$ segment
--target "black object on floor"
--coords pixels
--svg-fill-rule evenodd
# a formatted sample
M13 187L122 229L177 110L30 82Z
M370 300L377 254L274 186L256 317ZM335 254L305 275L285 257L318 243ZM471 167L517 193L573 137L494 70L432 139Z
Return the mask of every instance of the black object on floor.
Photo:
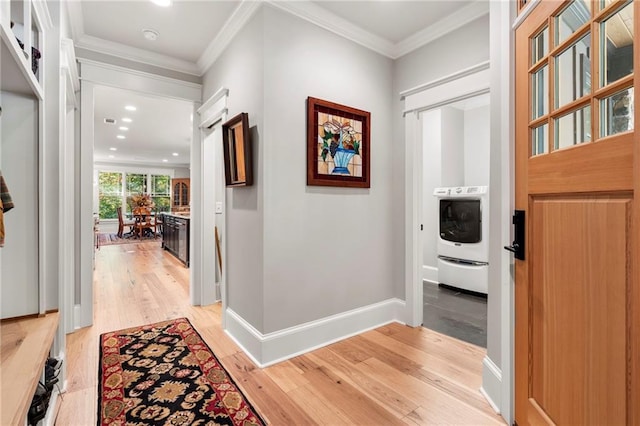
M455 338L486 348L487 312L487 299L485 295L462 291L456 288L443 285L437 285L429 283L423 283L423 302L424 306L423 319L423 326L430 329Z

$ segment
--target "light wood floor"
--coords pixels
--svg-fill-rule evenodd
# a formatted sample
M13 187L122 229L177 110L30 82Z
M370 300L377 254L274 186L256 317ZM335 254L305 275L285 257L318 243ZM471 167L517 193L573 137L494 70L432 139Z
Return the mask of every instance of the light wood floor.
M68 387L56 421L57 425L96 425L98 337L103 332L184 316L190 320L265 420L271 425L335 425L456 424L479 425L505 424L501 418L494 413L479 392L481 381L481 361L485 354L483 349L422 328L412 328L398 324L388 325L264 369L258 369L221 329L221 308L219 304L207 307L193 307L188 304L188 270L172 257L161 250L158 242L110 246L104 246L98 251L95 275L94 325L69 335L67 341Z

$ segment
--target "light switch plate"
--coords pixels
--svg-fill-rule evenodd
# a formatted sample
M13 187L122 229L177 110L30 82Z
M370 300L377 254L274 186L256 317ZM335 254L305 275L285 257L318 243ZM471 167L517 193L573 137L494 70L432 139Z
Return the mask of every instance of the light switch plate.
M216 202L215 205L215 213L218 214L222 214L223 212L223 206L222 202Z

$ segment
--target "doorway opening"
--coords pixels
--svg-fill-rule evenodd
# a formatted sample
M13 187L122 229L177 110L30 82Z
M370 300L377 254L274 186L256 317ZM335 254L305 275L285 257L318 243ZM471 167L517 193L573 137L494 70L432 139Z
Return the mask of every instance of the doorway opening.
M486 348L487 334L487 319L489 215L489 94L486 93L421 113L422 138L422 188L421 221L424 230L420 233L422 250L423 326L458 339Z
M80 286L74 293L74 329L93 325L93 269L95 258L95 223L100 214L113 214L119 206L125 214L130 209L135 216L131 202L140 197L146 198L154 207L151 212L145 212L146 217L160 217L155 210L172 210L174 200L170 184L177 174L177 168L192 181L191 197L195 199L200 196L200 175L193 172L194 155L192 147L200 145L199 135L193 122L196 107L201 97L202 85L157 76L81 59L83 76L80 93L81 100L79 170L76 182L79 199L79 220L75 227L79 241L77 252L77 275ZM195 279L191 268L200 266L190 257L187 272L189 279L189 300L191 304L200 305L201 283ZM111 187L112 193L100 193L98 173L94 174L100 159L100 168L106 167L116 178ZM140 239L149 233L157 243L157 251L161 250L162 238L154 235L161 233L162 227L154 225L150 230L147 226L137 228L132 237ZM182 119L181 124L161 116L166 113ZM188 236L200 233L198 227L189 226ZM190 212L192 222L198 218L198 210ZM136 152L134 142L142 143L143 149ZM182 147L169 147L171 143L181 143ZM111 219L117 231L117 217ZM103 96L107 101L101 103ZM121 163L113 165L119 159Z

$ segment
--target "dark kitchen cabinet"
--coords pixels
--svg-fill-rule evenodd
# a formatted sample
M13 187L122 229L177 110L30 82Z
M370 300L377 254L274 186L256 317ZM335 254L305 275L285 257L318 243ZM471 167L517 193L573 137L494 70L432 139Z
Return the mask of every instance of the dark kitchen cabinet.
M163 236L162 247L180 260L187 266L189 266L189 233L190 219L187 217L182 217L170 214L164 214Z

